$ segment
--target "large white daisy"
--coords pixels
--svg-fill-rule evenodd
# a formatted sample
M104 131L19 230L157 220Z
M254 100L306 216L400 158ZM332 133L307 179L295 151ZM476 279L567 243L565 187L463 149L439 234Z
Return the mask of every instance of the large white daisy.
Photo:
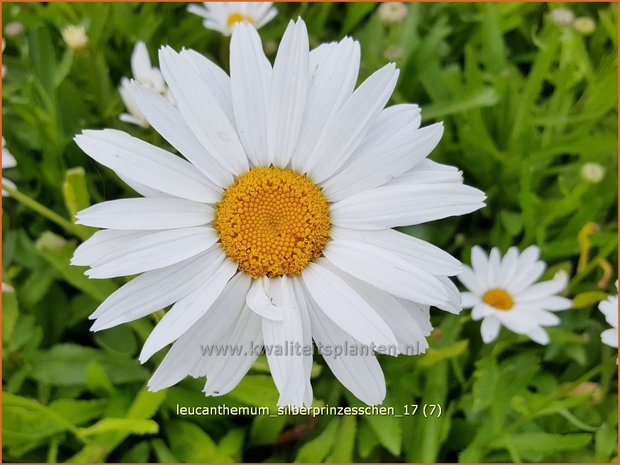
M599 310L603 313L608 324L609 324L613 327L606 330L601 333L602 342L612 347L618 348L618 295L611 296L606 300L599 303ZM616 290L618 286L618 282L616 280Z
M227 36L231 34L236 23L241 22L245 22L254 25L257 30L273 19L277 14L276 8L272 6L274 2L203 2L204 7L193 3L188 6L188 11L203 18L203 24L206 28L218 31Z
M501 257L498 248L492 248L489 257L480 247L474 246L471 253L472 267L467 266L458 278L469 291L461 294L463 308L472 308L472 319L481 321L481 334L484 342L488 343L496 339L502 325L516 333L526 335L539 344L548 344L549 337L544 327L557 325L560 321L553 311L565 310L571 307L571 300L557 295L566 288L568 277L566 273L560 272L551 280L540 283L536 283L545 271L547 265L538 259L540 252L537 246L530 246L520 254L516 247L509 248L505 256Z
M156 67L152 66L147 48L144 42L138 41L134 47L131 58L131 66L133 77L138 83L153 90L164 97L169 98L168 89L160 70ZM149 127L149 123L138 107L133 97L133 93L130 89L131 85L131 80L123 76L119 88L119 92L124 103L128 113L123 113L118 117L121 121L145 127Z
M2 169L10 168L15 167L17 163L14 157L10 152L6 146L6 143L4 137L2 137ZM3 186L7 186L11 189L15 189L15 184L6 178L2 177L2 182ZM8 194L2 189L2 196L7 196Z
M385 109L399 74L392 63L374 73L356 89L360 57L359 44L350 38L309 50L306 26L301 19L287 27L273 67L263 52L259 36L251 24L237 24L231 40L230 75L192 49L178 53L166 46L160 50L160 65L176 106L150 89L135 84L131 87L137 105L150 123L185 159L116 130L87 130L75 138L79 146L96 161L108 166L144 197L103 202L78 213L78 223L103 228L76 250L72 263L92 267L85 273L93 279L141 274L110 296L95 312L93 330L107 329L172 305L147 339L139 359L143 362L170 343L174 344L148 384L154 390L173 385L188 375L207 377L206 395L224 395L238 383L258 356L255 352L202 356L201 346L273 347L291 345L312 346L312 340L331 350L325 359L337 378L361 400L371 405L381 402L386 392L382 372L373 352L336 354L341 348L376 345L379 352L406 352L410 346L426 349L425 337L431 330L427 308L431 305L455 313L460 311L459 291L447 277L461 272L461 263L435 246L391 229L471 212L484 206L485 194L464 184L459 170L425 159L442 136L442 124L420 128L420 111L416 105L397 105ZM281 356L273 349L266 354L282 404L309 404L313 397L309 380L312 357L307 351Z

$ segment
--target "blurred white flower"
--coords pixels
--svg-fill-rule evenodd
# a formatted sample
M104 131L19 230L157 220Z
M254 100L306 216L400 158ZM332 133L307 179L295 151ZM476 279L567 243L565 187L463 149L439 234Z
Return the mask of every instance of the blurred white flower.
M396 24L400 23L405 19L407 11L407 7L404 3L400 2L383 2L378 8L378 12L379 18L383 23L390 24Z
M2 169L15 167L17 164L15 159L6 146L5 140L2 136ZM11 189L15 189L16 187L14 183L3 177L2 178L2 182L3 186L7 186ZM2 196L7 196L8 194L2 189Z
M501 325L516 333L526 335L539 344L547 344L550 338L543 327L559 325L559 318L551 312L571 308L571 300L555 295L564 290L568 282L568 275L564 272L560 272L551 280L534 284L546 270L546 264L539 259L539 248L531 245L520 254L516 247L511 247L502 259L497 248L493 248L489 256L479 247L475 246L472 250L472 268L468 267L457 277L469 291L461 293L463 308L472 308L472 320L481 320L481 334L484 342L489 343L497 338Z
M2 79L4 79L6 72L6 68L3 63L2 68ZM2 53L4 52L6 45L4 38L2 38Z
M231 34L235 24L241 22L246 22L251 24L257 29L261 28L275 17L277 13L276 8L272 6L274 2L203 2L204 7L193 3L188 6L188 11L204 18L203 24L206 28L218 31L227 36Z
M138 41L134 47L131 58L131 66L133 77L139 84L152 90L169 99L169 93L163 77L159 68L152 66L147 48L144 42ZM123 76L119 87L119 91L128 113L122 113L119 118L121 121L141 126L147 128L149 124L137 105L130 90L131 80Z
M5 282L2 282L2 293L12 293L15 291L13 287L9 284Z
M259 354L250 349L244 356L222 353L205 357L199 346L234 344L246 348L303 346L303 353L266 353L282 405L311 404L312 340L324 346L348 348L342 356L322 355L338 379L356 396L370 405L383 402L386 391L385 380L374 352L417 353L428 346L425 338L430 332L429 305L457 314L461 310L459 291L449 278L462 270L460 262L438 247L392 229L472 212L484 206L485 194L465 184L458 169L426 159L444 134L441 122L421 128L420 107L406 103L385 108L397 83L399 70L391 63L376 71L356 88L360 65L360 45L349 37L310 50L306 25L301 19L287 26L273 65L267 60L256 28L247 22L235 26L230 43L230 75L195 50L160 49L159 63L176 105L151 90L133 83L134 99L150 123L184 158L115 129L89 130L77 136L75 141L89 156L111 169L144 197L114 200L94 205L77 214L77 223L102 228L75 250L72 264L91 267L85 274L94 279L142 274L113 293L92 315L94 331L114 327L172 305L147 339L140 355L142 363L169 344L174 343L148 384L150 390L164 389L189 376L207 376L204 393L215 396L227 394L243 378Z
M392 61L397 61L403 57L404 53L404 51L402 47L396 46L389 46L384 52L384 56L387 60Z
M22 34L24 31L24 24L18 21L12 21L7 24L4 29L6 36L13 38L18 36Z
M584 35L590 35L595 31L596 27L596 23L592 18L583 16L575 19L573 23L573 28L578 32Z
M606 300L599 303L599 309L604 315L606 320L613 328L605 330L601 334L601 338L602 342L609 346L617 348L618 346L618 295L611 296ZM618 281L616 281L616 289L618 289Z
M604 167L600 164L592 162L588 162L583 164L581 168L580 173L583 179L590 183L595 184L601 182L604 177L606 171Z
M575 16L571 9L563 8L555 8L550 13L552 21L558 26L562 27L569 26L574 22Z
M88 43L88 38L85 27L81 25L69 25L62 29L61 33L64 41L68 47L74 50L79 50L84 48Z

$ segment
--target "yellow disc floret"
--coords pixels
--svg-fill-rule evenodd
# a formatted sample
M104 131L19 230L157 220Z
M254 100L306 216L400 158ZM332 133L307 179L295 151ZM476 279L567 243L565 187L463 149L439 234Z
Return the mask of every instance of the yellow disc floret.
M254 18L252 16L244 14L245 13L236 12L232 12L228 17L227 21L227 25L230 27L236 23L239 22L246 22L252 24L256 23L255 22Z
M511 295L505 290L496 288L490 290L485 293L482 299L484 302L498 310L505 311L510 310L513 306L513 300Z
M330 224L327 200L319 188L307 177L292 170L272 167L257 167L236 178L235 183L224 192L223 198L217 206L215 217L215 226L219 234L222 246L227 255L238 263L239 268L255 278L263 276L273 277L286 275L291 276L299 274L310 262L320 256L328 238Z

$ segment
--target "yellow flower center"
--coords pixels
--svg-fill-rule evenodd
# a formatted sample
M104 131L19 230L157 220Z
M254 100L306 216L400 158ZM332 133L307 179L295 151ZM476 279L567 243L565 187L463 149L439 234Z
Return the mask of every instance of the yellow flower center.
M225 191L222 200L217 206L215 217L215 227L219 234L222 246L227 255L238 263L240 269L246 272L254 278L297 275L313 260L320 256L329 236L330 223L327 200L319 188L305 176L289 169L257 167L236 178L234 184Z
M251 24L255 24L255 19L251 16L243 13L237 12L232 12L228 17L227 21L227 25L230 27L236 23L239 22L246 22Z
M499 310L504 311L510 310L513 306L513 299L509 293L502 289L491 289L485 293L482 300L489 305L494 307Z

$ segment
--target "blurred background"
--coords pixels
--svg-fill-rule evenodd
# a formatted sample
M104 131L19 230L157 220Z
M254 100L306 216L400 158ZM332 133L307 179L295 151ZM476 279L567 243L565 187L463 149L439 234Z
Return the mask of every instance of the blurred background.
M307 22L312 47L350 35L362 43L361 80L390 60L402 70L391 104L413 102L422 105L423 124L443 120L446 130L441 143L429 158L460 167L467 183L487 192L489 206L471 215L402 230L440 246L468 264L471 246L500 247L538 245L549 267L544 279L563 269L572 277L565 295L573 300L574 309L561 313L562 325L549 329L551 344L541 347L525 337L503 331L494 344L482 344L479 325L466 310L457 316L434 310L430 349L420 357L379 357L386 377L388 395L385 404L404 414L404 405L441 405L441 415L375 416L179 416L177 406L275 406L278 396L263 356L237 388L222 398L205 398L201 392L204 380L189 379L160 393L147 393L144 384L164 354L160 352L142 367L136 359L140 347L162 313L93 335L87 317L123 280L87 280L81 268L68 266L72 251L94 230L73 224L73 213L93 203L132 195L112 172L91 162L71 138L84 128L118 128L162 147L166 143L155 131L119 121L125 109L117 88L122 77L131 77L130 58L136 41L145 41L155 66L160 45L195 49L228 70L229 38L203 27L201 18L188 13L186 3L3 3L2 133L17 165L2 171L19 189L3 199L3 304L2 309L3 461L18 462L260 462L547 461L605 462L617 460L617 350L601 344L600 333L608 326L596 305L617 291L617 114L618 90L617 5L606 3L407 4L402 14L390 15L375 3L277 3L278 16L259 31L267 54L272 60L288 20L300 16ZM312 371L315 405L360 405L339 383L317 354ZM72 41L65 28L71 25L83 28L82 40Z

